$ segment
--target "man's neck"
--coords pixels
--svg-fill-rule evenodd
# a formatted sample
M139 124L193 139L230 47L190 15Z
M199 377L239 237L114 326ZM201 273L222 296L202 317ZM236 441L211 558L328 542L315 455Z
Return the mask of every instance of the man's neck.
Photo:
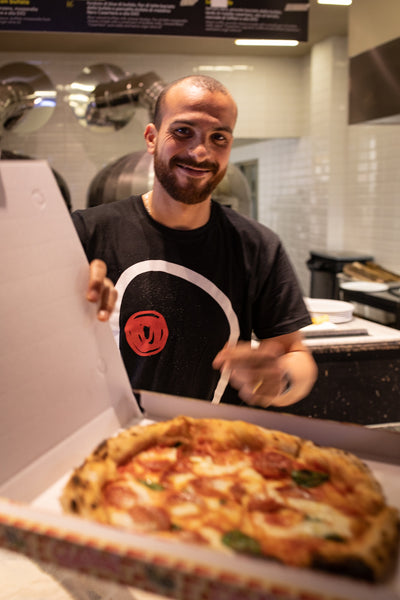
M210 218L211 206L211 198L208 199L198 204L188 205L177 201L172 198L162 190L158 190L156 186L153 190L147 193L142 196L144 205L147 211L154 220L172 229L189 230L196 229L206 224Z

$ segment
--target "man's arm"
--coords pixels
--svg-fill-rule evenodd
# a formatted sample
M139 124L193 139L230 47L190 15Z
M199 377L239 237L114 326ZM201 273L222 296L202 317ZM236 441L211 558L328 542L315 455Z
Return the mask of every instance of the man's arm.
M106 277L107 273L107 268L105 262L99 259L95 259L90 263L89 276L89 280L86 297L91 302L98 303L97 318L101 321L108 321L115 306L117 298L117 292L111 280Z
M292 333L273 338L260 341L256 347L249 342L241 342L233 348L225 348L214 358L213 367L219 369L228 369L230 373L230 384L237 389L241 399L249 405L267 407L271 405L278 406L286 406L294 403L305 397L312 388L317 377L317 366L310 352L303 343L301 332Z

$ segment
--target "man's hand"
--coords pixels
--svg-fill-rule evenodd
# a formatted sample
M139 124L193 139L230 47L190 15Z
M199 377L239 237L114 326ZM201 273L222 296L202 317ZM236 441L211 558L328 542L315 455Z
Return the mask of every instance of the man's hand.
M224 348L216 357L213 362L213 368L222 368L230 370L230 384L238 390L239 397L248 404L266 407L273 403L274 399L279 395L285 384L284 380L285 372L279 358L284 354L284 347L277 342L272 341L261 348L252 348L250 343L242 342L232 348Z
M249 342L240 342L234 347L226 347L214 358L213 367L230 371L230 384L238 390L239 397L248 404L254 406L267 407L271 405L282 406L294 403L307 395L315 381L317 373L316 365L309 351L303 344L300 333L296 332L268 340L263 340L255 347Z
M115 306L117 298L117 292L111 280L106 277L107 271L106 265L102 260L96 259L90 263L89 280L86 297L91 302L98 303L97 318L101 321L108 321Z

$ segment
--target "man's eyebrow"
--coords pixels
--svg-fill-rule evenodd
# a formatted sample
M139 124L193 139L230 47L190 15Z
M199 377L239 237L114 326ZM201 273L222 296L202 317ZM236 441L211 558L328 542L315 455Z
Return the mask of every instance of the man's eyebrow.
M180 119L170 123L169 127L175 127L179 125L187 125L192 127L196 127L196 122L190 120ZM219 126L214 129L214 131L224 131L233 134L233 130L231 127L227 126Z
M216 128L215 132L216 131L223 131L227 132L231 134L233 134L233 131L231 127L227 126L223 126Z

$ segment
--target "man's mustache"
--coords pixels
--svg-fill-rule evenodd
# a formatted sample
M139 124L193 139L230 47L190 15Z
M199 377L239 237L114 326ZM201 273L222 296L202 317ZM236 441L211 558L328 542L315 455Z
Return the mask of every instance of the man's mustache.
M215 174L218 170L218 164L214 162L207 161L197 162L187 158L184 159L174 158L171 160L171 164L177 165L177 164L197 169L203 169L211 171Z

